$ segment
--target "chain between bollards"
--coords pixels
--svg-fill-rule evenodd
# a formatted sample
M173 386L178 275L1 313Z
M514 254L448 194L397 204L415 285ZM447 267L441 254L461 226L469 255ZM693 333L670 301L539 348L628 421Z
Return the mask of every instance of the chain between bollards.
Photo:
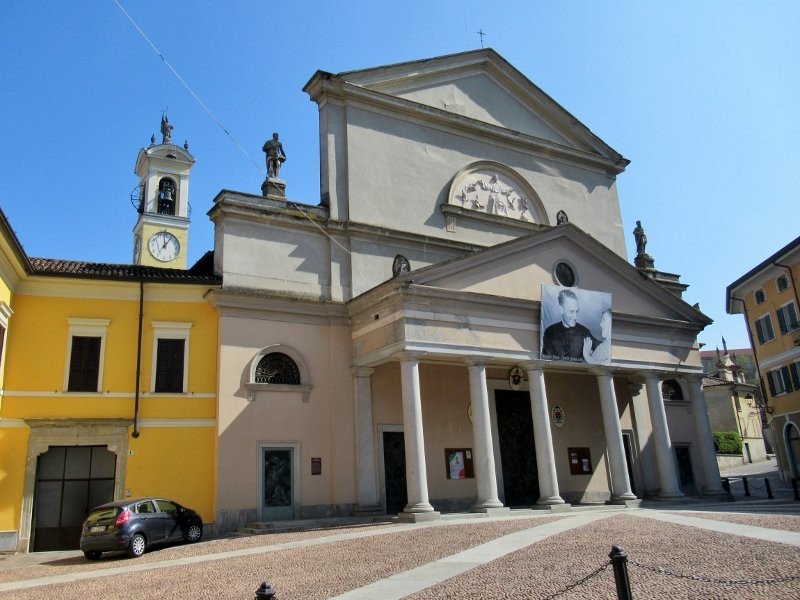
M611 560L613 568L618 598L620 600L633 600L627 566L628 556L626 552L617 546L613 546L608 556Z

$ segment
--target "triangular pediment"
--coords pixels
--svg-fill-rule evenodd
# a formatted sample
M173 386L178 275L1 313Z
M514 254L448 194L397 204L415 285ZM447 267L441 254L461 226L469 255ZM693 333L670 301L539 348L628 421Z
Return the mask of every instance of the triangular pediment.
M349 84L440 110L584 152L595 154L617 161L622 156L606 144L573 116L492 49L482 50L338 74L332 77Z
M463 295L476 294L539 302L541 298L541 284L559 285L555 272L556 264L566 263L572 270L576 278L576 287L611 294L613 312L644 318L664 319L702 324L711 323L706 316L644 275L636 268L573 225L568 224L530 235L462 257L412 272L410 276L415 285L450 290Z

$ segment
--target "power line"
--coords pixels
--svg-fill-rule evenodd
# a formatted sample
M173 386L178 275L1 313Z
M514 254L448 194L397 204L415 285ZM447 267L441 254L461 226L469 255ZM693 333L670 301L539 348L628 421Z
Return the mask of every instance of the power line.
M230 139L260 172L264 174L264 168L255 161L251 157L240 143L234 138L223 124L169 62L163 54L155 45L127 11L123 7L118 0L113 0L122 12L159 57L166 65L180 82Z
M204 109L214 121L257 169L261 174L265 174L265 169L252 158L243 147L230 133L224 125L215 115L206 104L181 76L131 16L123 7L118 0L113 0L118 7L152 49L193 97ZM335 239L307 214L297 203L287 200L287 202L293 205L302 215L332 242L339 246L344 251L351 255L353 254L349 249L344 247L339 241Z

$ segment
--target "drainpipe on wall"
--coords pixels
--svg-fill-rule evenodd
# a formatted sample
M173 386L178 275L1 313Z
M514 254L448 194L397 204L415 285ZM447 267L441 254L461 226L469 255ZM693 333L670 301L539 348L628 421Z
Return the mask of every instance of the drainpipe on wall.
M143 280L140 279L139 309L138 322L137 351L136 366L135 397L134 416L132 438L138 438L140 434L138 430L138 416L139 408L140 386L141 356L142 336L143 314Z

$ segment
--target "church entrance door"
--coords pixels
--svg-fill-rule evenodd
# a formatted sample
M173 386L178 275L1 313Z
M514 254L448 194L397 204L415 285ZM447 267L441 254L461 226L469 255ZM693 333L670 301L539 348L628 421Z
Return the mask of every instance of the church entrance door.
M386 514L396 514L402 511L408 503L407 497L404 437L403 432L391 431L383 431L383 449L385 484Z
M538 474L536 460L530 400L528 392L505 390L495 390L495 398L499 443L505 499L504 505L511 507L535 505L539 497Z

